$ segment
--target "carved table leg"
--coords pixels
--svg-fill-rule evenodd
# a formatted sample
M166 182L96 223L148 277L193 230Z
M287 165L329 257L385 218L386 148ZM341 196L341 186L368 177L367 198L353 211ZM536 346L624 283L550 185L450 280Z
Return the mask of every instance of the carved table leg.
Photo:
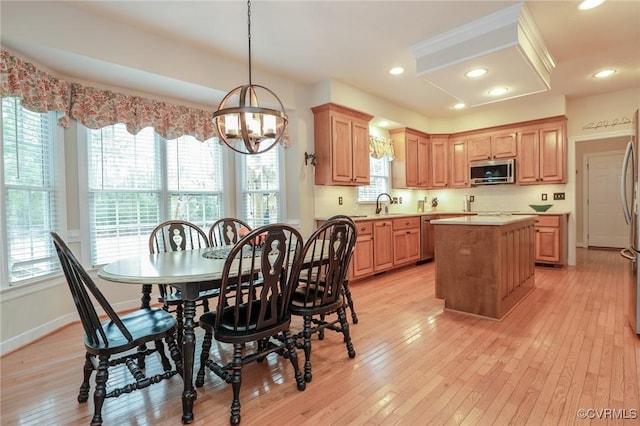
M150 296L152 289L152 284L144 284L142 287L141 305L140 308L142 309L146 309L150 308L150 302L151 298ZM144 354L147 348L145 343L138 347L138 353L143 354L137 357L138 366L141 370L146 368L145 356Z
M151 306L150 305L152 286L151 284L144 284L142 287L141 308L142 309L148 308Z
M193 411L193 404L197 397L197 393L194 387L193 380L193 373L195 349L195 344L194 319L196 310L195 305L195 301L191 300L184 300L184 325L183 329L184 335L182 343L183 365L183 372L184 388L182 397L183 411L182 422L185 424L193 422L194 418Z

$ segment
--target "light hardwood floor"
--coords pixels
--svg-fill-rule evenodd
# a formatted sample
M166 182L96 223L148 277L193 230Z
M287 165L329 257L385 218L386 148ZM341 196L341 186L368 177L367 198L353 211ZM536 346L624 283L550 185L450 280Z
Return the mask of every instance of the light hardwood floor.
M578 250L578 266L561 269L536 268L536 289L501 322L444 311L442 301L434 298L434 263L430 263L385 274L351 285L360 322L350 327L357 356L351 360L336 333L329 333L323 342L313 341L313 380L304 392L297 391L290 364L273 354L264 362L245 366L241 394L243 425L293 424L298 425L384 425L393 424L528 425L611 424L640 425L640 340L627 325L625 292L630 276L628 263L615 251ZM73 324L1 359L1 425L87 425L93 410L92 400L82 405L75 402L82 374L83 356L80 325ZM176 376L169 381L106 402L103 411L105 425L181 425L181 378ZM231 387L209 372L195 404L196 425L228 425ZM589 416L610 418L579 419L580 409L590 410ZM228 347L214 345L213 351L229 352Z

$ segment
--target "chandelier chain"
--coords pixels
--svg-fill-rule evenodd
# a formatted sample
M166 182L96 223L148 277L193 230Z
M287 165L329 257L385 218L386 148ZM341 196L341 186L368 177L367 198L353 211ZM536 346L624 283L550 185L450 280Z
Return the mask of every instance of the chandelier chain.
M249 0L247 2L247 6L248 28L248 43L249 75L249 85L253 84L252 83L252 76L251 49L251 1Z

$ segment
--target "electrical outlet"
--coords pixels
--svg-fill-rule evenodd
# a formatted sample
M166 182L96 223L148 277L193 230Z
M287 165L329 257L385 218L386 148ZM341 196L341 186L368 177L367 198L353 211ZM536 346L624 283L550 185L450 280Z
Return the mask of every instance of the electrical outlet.
M561 193L554 193L553 195L553 199L556 200L565 200L565 193L563 192L559 192Z
M338 203L339 205L343 205L343 198L344 197L340 196L338 198Z
M398 197L394 197L392 199L392 203L390 204L398 204Z
M399 200L399 204L402 204L403 200L402 202L402 197L399 197L398 200Z
M545 193L544 192L541 196L541 200L544 201L548 200L547 199L547 194Z
M474 202L474 196L472 195L469 196L469 201L472 202Z

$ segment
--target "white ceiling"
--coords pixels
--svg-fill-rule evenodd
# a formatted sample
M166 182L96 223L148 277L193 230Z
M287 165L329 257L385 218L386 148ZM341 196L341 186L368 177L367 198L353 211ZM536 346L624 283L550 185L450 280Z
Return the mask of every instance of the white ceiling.
M253 81L260 84L259 70L264 70L306 84L337 80L428 117L451 117L465 113L450 108L458 99L418 76L412 47L518 3L510 1L287 1L253 0L251 21ZM598 8L583 12L577 9L578 1L529 1L525 3L546 47L557 65L551 70L550 91L535 96L565 96L573 98L640 87L640 1L608 1ZM157 37L163 37L247 64L247 21L245 1L89 1L45 2L47 7L71 7L88 14L85 23L90 26L93 15L136 27ZM98 54L93 58L62 49L56 44L25 35L23 27L16 19L23 19L22 8L35 7L39 2L2 0L2 45L27 55L31 58L63 74L87 75L94 82L98 68L108 83L128 87L135 81L153 82L153 77L129 67L117 67ZM118 36L104 31L78 32L73 27L59 28L60 37L101 38ZM613 67L618 71L611 79L596 81L591 74L605 67ZM447 76L446 86L464 85L458 72L441 73ZM394 66L403 66L407 71L401 76L390 76L387 71ZM488 55L475 59L480 66ZM473 107L488 109L495 103ZM226 92L234 87L215 88ZM524 102L522 98L503 102ZM489 64L494 68L507 65ZM182 87L182 94L191 93Z

